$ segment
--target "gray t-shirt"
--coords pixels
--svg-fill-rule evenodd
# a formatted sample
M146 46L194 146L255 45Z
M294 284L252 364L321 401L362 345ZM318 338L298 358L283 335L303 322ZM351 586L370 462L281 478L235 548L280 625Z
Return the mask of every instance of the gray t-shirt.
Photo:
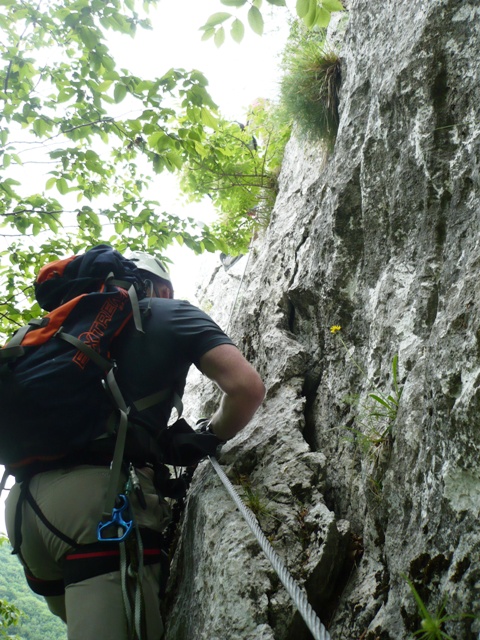
M140 301L140 308L143 313L150 307L150 311L142 317L144 333L140 333L131 321L119 338L113 350L112 355L118 365L116 379L128 404L151 395L163 389L170 391L162 402L140 412L141 421L154 429L160 428L166 424L170 416L174 394L183 395L187 374L192 363L199 367L200 358L211 349L222 344L234 344L231 340L208 315L186 301L154 298Z

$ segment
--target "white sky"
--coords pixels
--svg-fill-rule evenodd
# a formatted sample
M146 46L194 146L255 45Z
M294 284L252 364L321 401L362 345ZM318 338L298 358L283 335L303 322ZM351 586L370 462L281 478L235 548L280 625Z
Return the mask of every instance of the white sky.
M138 75L148 78L160 77L172 67L201 70L209 81L209 91L225 118L243 121L248 105L258 98L273 98L277 95L279 74L278 61L287 33L286 9L274 7L274 18L268 16L269 6L265 1L262 8L266 18L265 34L261 38L249 30L244 10L238 14L246 26L244 41L238 45L227 35L224 45L219 50L212 41L202 42L200 28L211 14L220 11L235 13L235 8L221 5L220 0L161 0L157 8L149 13L154 27L152 31L140 31L134 40L123 37L113 37L110 46L119 68L125 68ZM185 298L195 303L195 289L203 272L219 260L210 253L197 257L188 249L177 246L167 250L167 255L173 262L171 272L177 298ZM158 179L158 197L163 209L175 214L194 217L207 223L211 221L214 214L208 202L185 206L180 202L174 177L169 174ZM1 496L0 511L0 531L6 531L3 517L5 493Z

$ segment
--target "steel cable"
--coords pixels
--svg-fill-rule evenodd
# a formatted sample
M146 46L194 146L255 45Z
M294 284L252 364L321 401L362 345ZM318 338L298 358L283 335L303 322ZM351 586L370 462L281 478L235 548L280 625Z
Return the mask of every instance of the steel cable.
M292 599L296 607L312 634L315 640L331 640L331 637L311 606L305 594L295 581L279 556L275 551L261 529L254 515L243 502L232 484L215 458L209 457L211 463L217 474L243 516L262 549L275 570L282 583Z

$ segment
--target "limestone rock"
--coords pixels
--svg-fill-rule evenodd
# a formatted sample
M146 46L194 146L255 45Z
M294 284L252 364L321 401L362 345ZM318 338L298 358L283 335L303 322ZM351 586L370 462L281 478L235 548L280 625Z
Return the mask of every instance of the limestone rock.
M352 0L342 48L343 72L339 131L334 152L328 157L319 145L291 139L280 177L280 191L269 228L248 255L227 271L220 265L206 293L213 314L261 373L268 390L264 405L249 427L223 449L221 463L247 500L258 500L260 524L296 579L303 585L334 640L403 640L420 628L421 618L405 577L413 583L431 614L446 600L446 612L456 618L445 623L445 631L457 640L478 638L480 622L461 614L480 612L479 520L480 386L480 5L470 0ZM207 462L196 475L175 560L170 597L168 640L212 639L309 638L290 601ZM379 416L380 403L371 397L396 397L391 363L398 354L400 400L390 419ZM212 410L218 397L207 383L197 381L193 413ZM330 334L331 325L341 325L341 333Z

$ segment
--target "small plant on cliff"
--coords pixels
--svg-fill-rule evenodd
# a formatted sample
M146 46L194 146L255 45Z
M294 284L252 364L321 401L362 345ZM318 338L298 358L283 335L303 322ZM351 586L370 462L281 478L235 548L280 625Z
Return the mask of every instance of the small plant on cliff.
M254 489L247 475L239 475L237 479L242 489L244 501L246 505L253 513L257 517L270 515L267 503L266 503L260 492Z
M389 393L384 395L375 384L374 390L368 393L366 401L359 405L359 395L352 395L344 400L349 404L358 405L356 422L357 426L348 428L354 435L364 452L369 453L376 452L380 446L389 441L396 417L403 389L399 384L398 369L398 356L396 353L392 360L391 368L392 374L392 387ZM364 377L368 378L366 371L351 357L350 350L340 334L341 328L338 324L330 328L331 334L335 335L345 349L347 356Z
M301 37L295 35L294 40L295 46L286 47L284 61L285 73L281 83L281 98L285 111L298 126L301 134L311 139L320 139L327 143L330 149L333 145L337 134L339 118L338 112L339 98L339 91L341 83L341 63L338 55L325 41L324 31L317 31Z
M418 608L421 618L421 628L415 631L413 635L423 640L456 640L441 629L447 621L458 621L467 618L476 618L471 614L445 615L446 599L445 597L434 614L430 613L427 608L411 580L404 576L405 579L409 586Z

